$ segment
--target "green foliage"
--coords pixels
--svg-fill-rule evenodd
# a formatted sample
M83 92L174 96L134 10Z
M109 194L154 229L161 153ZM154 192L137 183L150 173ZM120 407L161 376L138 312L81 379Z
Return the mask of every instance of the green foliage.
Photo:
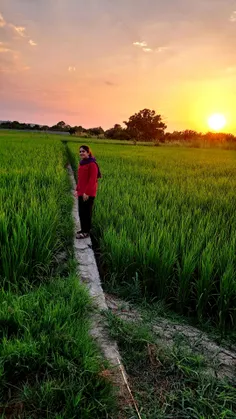
M130 117L128 122L124 122L127 127L127 131L130 136L134 139L138 141L152 141L161 140L164 135L164 130L167 128L162 119L161 115L156 115L155 110L144 109Z
M48 143L42 140L36 144L28 139L22 141L16 140L13 135L13 139L1 137L0 142L1 163L0 190L0 240L1 244L0 253L1 264L0 269L0 284L14 283L18 284L25 280L32 281L40 278L48 273L53 266L55 257L59 252L66 249L71 242L73 224L71 218L72 200L69 195L70 187L68 176L64 168L66 162L66 158L63 145L59 143Z
M0 138L0 268L0 417L43 419L108 418L113 409L115 397L109 382L103 378L101 372L106 366L96 345L90 335L90 325L91 303L86 290L79 282L79 278L75 274L75 265L73 260L66 260L66 278L58 278L55 273L64 270L62 262L58 263L59 252L66 252L67 258L72 252L73 227L71 187L65 166L67 162L66 148L58 140L52 141L41 137L17 133L4 133Z
M131 138L127 130L127 129L122 128L122 126L118 124L115 124L113 128L107 130L105 133L106 138L111 139L116 139L122 141L127 141L131 139Z
M59 414L61 418L106 418L107 412L113 408L113 397L111 397L111 386L100 374L103 368L101 356L88 331L90 327L89 318L91 307L89 298L87 293L76 277L70 277L66 281L58 278L25 295L18 296L8 292L2 292L0 296L0 337L1 341L0 352L0 411L16 404L22 403L25 417L56 419Z

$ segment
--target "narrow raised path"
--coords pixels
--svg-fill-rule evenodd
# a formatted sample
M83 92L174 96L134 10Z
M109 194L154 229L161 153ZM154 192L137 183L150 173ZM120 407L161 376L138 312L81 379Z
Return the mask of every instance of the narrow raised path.
M81 282L86 284L90 295L94 303L96 310L92 317L92 325L91 334L97 342L104 356L110 364L111 379L118 391L119 404L123 407L132 404L129 392L127 386L127 376L123 366L117 343L109 338L105 328L101 312L108 309L104 293L101 284L101 282L95 257L92 247L92 243L90 238L79 240L74 237L74 254L77 262L77 272ZM78 199L74 195L76 185L72 168L69 164L67 168L69 176L71 181L73 198L74 199L73 208L74 230L74 236L76 236L76 232L80 230L80 222L78 212ZM126 418L121 411L117 418Z

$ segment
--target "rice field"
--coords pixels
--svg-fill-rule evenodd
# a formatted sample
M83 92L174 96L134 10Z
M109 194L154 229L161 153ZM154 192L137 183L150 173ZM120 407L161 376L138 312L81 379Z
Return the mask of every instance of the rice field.
M183 314L195 317L201 322L209 321L224 332L227 328L236 329L236 219L235 215L236 201L236 151L157 147L144 147L92 144L93 151L101 166L103 178L100 182L94 218L94 228L99 239L103 259L106 263L107 281L122 285L129 297L135 296L164 300L170 307ZM70 154L75 168L78 160L78 144L69 143Z
M0 218L1 252L0 280L1 284L10 282L18 285L26 280L31 282L40 278L52 268L56 255L68 246L72 234L72 225L70 213L71 201L69 194L70 187L67 174L64 168L66 159L63 147L60 143L49 144L45 141L37 142L13 140L5 140L1 138L0 146L1 154L0 199Z
M79 282L72 257L73 228L71 187L65 166L67 159L65 147L60 141L51 141L41 136L0 133L0 284L1 288L0 299L0 418L59 419L78 418L107 418L115 403L115 398L110 384L100 375L106 364L89 333L90 327L91 302L85 289ZM63 251L65 255L64 265L58 262Z
M103 371L109 368L89 334L92 305L86 290L78 281L72 254L73 224L71 215L72 205L71 190L65 166L69 157L77 170L79 144L74 142L63 145L61 137L24 133L0 132L0 285L0 418L16 417L33 419L102 418L115 417L116 397L109 381L104 378ZM128 146L95 142L92 146L104 176L100 181L94 216L94 230L99 240L106 273L104 281L118 287L127 297L135 299L163 300L177 311L197 318L201 322L210 321L224 332L228 328L235 329L236 316L235 257L236 223L234 215L236 178L235 151L225 151L159 147ZM113 324L108 326L119 342L125 343L124 362L132 378L136 366L140 364L140 371L148 380L145 391L151 396L150 403L143 392L135 394L144 417L166 417L166 411L194 412L196 417L214 412L225 417L234 417L233 387L214 382L208 393L209 382L199 378L195 383L196 369L193 363L193 374L176 375L174 385L178 393L168 392L167 402L160 406L159 400L153 392L153 377L145 367L148 363L146 345L150 338L134 327ZM180 361L175 355L163 359L163 374L165 379ZM192 359L185 358L180 354L186 372ZM61 253L66 254L66 262L58 263ZM218 397L214 406L210 402L217 392ZM193 394L189 400L189 388ZM198 400L204 400L201 406Z

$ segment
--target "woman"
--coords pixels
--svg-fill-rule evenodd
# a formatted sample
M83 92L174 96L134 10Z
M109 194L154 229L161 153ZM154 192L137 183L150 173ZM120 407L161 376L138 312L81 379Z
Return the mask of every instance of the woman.
M79 199L79 214L81 226L81 230L77 232L76 239L83 239L89 237L90 234L93 206L97 191L98 182L98 178L101 178L100 170L95 158L92 155L92 153L89 147L84 145L80 147L80 158L81 158L78 170L78 183L76 189L75 194Z

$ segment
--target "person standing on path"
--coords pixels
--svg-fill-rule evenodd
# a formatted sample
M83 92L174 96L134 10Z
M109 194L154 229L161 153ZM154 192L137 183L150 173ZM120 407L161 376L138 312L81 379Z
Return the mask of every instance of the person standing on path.
M89 237L91 228L92 214L94 202L97 192L98 183L98 179L101 178L101 173L98 165L89 147L85 145L80 147L80 162L78 170L78 181L75 193L75 196L78 197L79 213L80 220L81 226L81 230L77 232L76 239L83 239Z

